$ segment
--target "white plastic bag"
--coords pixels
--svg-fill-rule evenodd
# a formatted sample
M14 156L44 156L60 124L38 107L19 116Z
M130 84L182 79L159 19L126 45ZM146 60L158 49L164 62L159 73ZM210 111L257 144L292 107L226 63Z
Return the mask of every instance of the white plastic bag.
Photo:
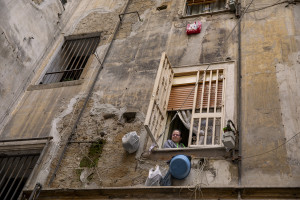
M136 151L137 151L137 150L139 146L139 137L135 131L131 132L130 132L123 136L122 141L123 146L126 151L130 153L132 153Z
M146 186L160 186L160 180L162 179L162 175L158 165L157 164L155 168L156 169L152 168L149 170L149 174L147 179L145 183Z

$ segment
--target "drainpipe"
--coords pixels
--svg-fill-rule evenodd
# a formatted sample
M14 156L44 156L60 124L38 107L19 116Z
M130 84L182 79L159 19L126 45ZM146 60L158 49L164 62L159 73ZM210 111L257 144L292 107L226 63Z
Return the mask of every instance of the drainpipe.
M242 76L241 73L241 65L242 60L241 47L241 20L239 20L238 25L238 56L237 79L237 84L238 88L237 97L238 108L237 109L237 124L239 132L238 139L238 148L239 152L238 163L238 186L241 187L242 183L242 159L241 161L242 155L242 132L243 132L241 124L242 111L241 92L242 94L241 86L242 88L241 81ZM241 190L239 190L238 193L238 199L241 199ZM240 12L241 4L239 1L238 6Z

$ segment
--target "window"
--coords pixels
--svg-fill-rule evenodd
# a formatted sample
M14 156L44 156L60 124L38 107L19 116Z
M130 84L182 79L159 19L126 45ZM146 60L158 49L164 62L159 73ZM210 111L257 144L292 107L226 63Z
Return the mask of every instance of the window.
M187 0L186 3L186 15L190 16L191 15L195 15L205 13L210 13L220 11L227 10L226 6L227 4L227 0Z
M94 53L98 45L100 40L99 34L96 36L85 36L77 38L71 37L65 41L57 55L51 64L48 70L45 74L40 84L47 84L51 83L68 81L77 80L81 77L81 75L90 56L90 55Z
M213 64L206 70L208 65L172 68L165 53L162 57L155 82L154 87L145 121L145 127L153 142L160 146L169 137L172 130L179 129L182 131L182 142L189 147L203 147L222 146L221 142L222 128L224 127L225 119L234 119L235 106L234 101L235 92L234 79L234 62L229 62ZM225 110L226 106L230 109ZM231 77L226 79L226 76Z
M39 153L34 153L36 154L30 154L24 155L26 154L20 155L22 154L10 155L0 154L0 199L19 199L19 197L25 185L27 180L32 172L35 165L39 157Z

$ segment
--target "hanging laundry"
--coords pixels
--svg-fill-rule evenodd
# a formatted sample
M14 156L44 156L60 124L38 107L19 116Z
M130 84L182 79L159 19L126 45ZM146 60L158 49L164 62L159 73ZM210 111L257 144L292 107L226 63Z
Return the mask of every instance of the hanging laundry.
M187 24L186 32L188 35L193 34L197 34L201 32L201 29L202 25L200 21L197 21L191 24Z

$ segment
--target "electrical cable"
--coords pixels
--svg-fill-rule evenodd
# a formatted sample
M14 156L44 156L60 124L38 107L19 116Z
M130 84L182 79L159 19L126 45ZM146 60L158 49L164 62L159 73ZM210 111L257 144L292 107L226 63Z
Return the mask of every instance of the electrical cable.
M300 134L300 132L299 132L293 136L288 140L277 147L262 153L254 155L248 156L247 156L241 159L243 160L251 158L260 156L268 153L274 151L283 146L293 139L298 135Z
M252 0L246 7L246 8L243 12L237 23L236 23L234 27L227 37L225 39L223 42L223 45L226 41L227 43L227 41L231 35L238 24L240 23L248 9L250 7L254 0Z
M268 8L278 5L285 3L289 3L289 1L287 1L279 2L282 0L279 0L279 1L273 4L259 8L255 9L251 9L248 11L246 12L249 13L254 12L266 9L267 8Z

